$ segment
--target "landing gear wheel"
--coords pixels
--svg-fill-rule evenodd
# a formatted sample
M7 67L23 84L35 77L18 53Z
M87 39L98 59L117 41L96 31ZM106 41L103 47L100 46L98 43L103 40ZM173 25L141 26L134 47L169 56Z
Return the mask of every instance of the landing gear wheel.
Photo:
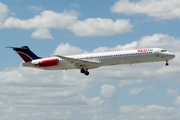
M85 71L85 75L88 76L89 74L89 72L87 71Z
M86 75L87 77L89 74L88 69L86 69L86 70L82 68L80 71L81 73Z
M82 68L80 72L83 73L85 73L85 70Z

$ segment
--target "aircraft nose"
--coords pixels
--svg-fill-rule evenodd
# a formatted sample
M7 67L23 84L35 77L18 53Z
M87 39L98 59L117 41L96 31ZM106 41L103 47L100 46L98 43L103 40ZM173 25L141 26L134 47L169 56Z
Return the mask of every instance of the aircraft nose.
M175 58L175 55L173 53L172 58Z
M167 56L171 59L175 58L175 55L171 53L172 54L170 54Z

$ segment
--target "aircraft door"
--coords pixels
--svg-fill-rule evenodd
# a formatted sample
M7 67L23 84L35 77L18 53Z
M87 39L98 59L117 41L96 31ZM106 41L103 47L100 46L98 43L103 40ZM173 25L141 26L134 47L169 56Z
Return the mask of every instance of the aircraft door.
M159 57L159 51L155 51L155 56L158 57Z

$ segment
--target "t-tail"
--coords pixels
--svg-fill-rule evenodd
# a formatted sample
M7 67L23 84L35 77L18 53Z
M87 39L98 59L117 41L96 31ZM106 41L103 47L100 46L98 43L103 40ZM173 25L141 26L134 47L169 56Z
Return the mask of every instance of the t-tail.
M40 59L42 57L39 57L30 50L28 46L23 46L19 47L5 47L8 48L13 48L13 50L15 50L24 61L27 62L37 59Z

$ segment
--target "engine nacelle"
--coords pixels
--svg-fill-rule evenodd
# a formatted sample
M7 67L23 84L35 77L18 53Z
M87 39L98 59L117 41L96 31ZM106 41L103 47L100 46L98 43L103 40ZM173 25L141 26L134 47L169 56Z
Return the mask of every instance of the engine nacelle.
M46 67L55 66L59 64L59 60L57 58L53 58L53 59L42 60L38 62L39 67Z

